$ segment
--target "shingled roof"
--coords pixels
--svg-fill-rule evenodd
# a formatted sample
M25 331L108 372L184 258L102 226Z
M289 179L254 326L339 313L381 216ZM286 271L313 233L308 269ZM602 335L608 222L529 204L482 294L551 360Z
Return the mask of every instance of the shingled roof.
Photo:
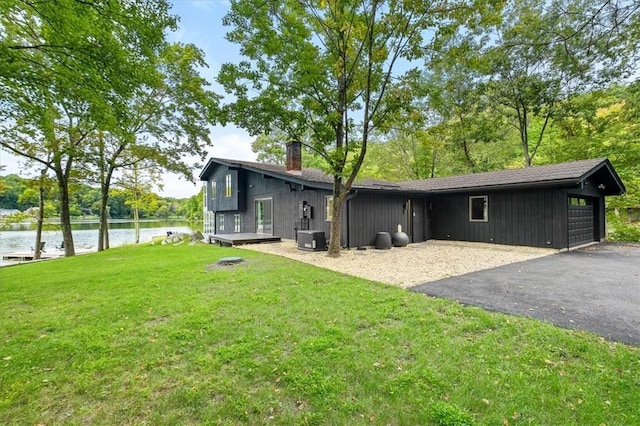
M400 182L403 188L428 192L455 192L480 189L495 189L520 187L545 186L568 184L577 185L582 183L594 175L601 180L605 188L606 195L619 195L625 192L624 186L608 159L592 159L560 163L516 169L511 169L420 180Z
M245 169L259 173L265 174L272 177L277 177L305 184L320 184L324 187L327 184L332 185L333 179L325 174L322 170L311 168L304 168L300 175L287 173L285 165L277 165L237 160L217 158L211 158L200 174L200 180L206 180L202 177L210 175L210 168L217 164L221 164L233 168L240 168Z
M292 174L287 172L285 165L278 165L268 164L246 161L217 158L211 158L208 163L200 174L201 181L204 176L209 176L209 169L215 164L222 164L234 168L240 168L260 173L313 187L319 187L326 188L333 185L333 177L326 175L323 170L312 168L303 168L301 174ZM392 182L367 178L365 179L357 180L353 187L357 189L375 189L399 190L403 187L397 182Z
M566 185L578 185L594 177L605 187L605 195L619 195L625 192L625 187L608 159L591 159L524 168L503 170L410 181L397 182L369 179L358 180L354 185L354 189L362 189L401 192L438 193L496 189L510 189L532 187ZM210 174L210 168L217 164L221 164L234 168L241 168L313 187L330 188L334 181L321 170L312 168L303 168L300 175L287 173L285 166L245 161L216 158L212 158L200 174L200 179Z

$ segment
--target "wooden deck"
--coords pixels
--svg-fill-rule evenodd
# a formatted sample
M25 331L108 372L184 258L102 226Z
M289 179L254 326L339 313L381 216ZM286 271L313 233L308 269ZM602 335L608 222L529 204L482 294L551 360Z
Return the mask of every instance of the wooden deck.
M238 245L264 243L277 242L281 242L281 237L268 234L244 233L235 233L233 234L208 234L207 239L210 244L216 243L220 245L230 245L234 246Z

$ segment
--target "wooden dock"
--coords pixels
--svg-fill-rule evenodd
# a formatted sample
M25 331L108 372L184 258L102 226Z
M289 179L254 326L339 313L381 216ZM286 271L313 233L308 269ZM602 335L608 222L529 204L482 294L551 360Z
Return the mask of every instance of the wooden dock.
M2 254L2 260L5 261L14 263L29 262L34 261L34 252L15 252L13 253L8 253ZM45 260L56 259L61 258L65 256L64 250L59 251L49 252L41 252L40 259L35 260ZM76 250L76 255L90 253L96 250Z
M34 261L34 252L16 252L14 253L7 253L2 255L2 260L9 261ZM64 257L64 252L54 253L49 253L43 252L40 256L41 260L50 259Z
M246 244L268 243L273 242L281 242L281 237L268 234L246 233L236 233L234 234L208 234L207 239L210 244L216 243L220 245L229 245L234 246Z

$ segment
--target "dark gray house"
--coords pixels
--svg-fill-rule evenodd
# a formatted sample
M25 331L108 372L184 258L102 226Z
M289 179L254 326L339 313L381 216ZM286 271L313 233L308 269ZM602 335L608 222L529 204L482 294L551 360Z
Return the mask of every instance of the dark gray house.
M563 249L603 240L605 236L605 196L624 194L625 187L608 159L594 159L526 168L404 182L361 180L354 185L344 206L341 241L344 247L373 246L378 231L395 232L400 225L412 243L433 239L469 241ZM294 143L287 146L287 166L282 166L215 158L211 158L200 174L205 189L204 234L258 233L274 235L293 240L299 230L320 230L328 236L330 231L332 192L332 178L317 169L301 169L300 146Z

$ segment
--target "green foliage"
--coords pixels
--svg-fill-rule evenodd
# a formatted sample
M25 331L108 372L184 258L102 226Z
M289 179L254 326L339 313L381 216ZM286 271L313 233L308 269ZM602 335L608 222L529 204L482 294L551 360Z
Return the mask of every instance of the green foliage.
M273 130L283 131L289 140L302 141L325 160L324 169L328 175L334 177L334 207L329 254L339 256L342 204L364 161L369 141L374 131L383 132L390 127L395 117L412 104L412 83L416 76L414 70L398 71L400 63L409 65L449 36L458 28L475 28L480 26L500 8L501 2L459 0L452 2L437 2L425 8L421 2L399 1L380 2L376 0L303 2L293 0L266 2L259 0L236 0L231 2L231 10L222 22L232 28L226 38L238 45L245 60L237 64L227 63L222 66L217 80L236 100L224 107L229 119L253 135L269 134Z
M192 424L437 424L636 424L640 423L638 380L640 376L639 348L610 342L588 333L566 330L521 317L498 314L321 269L282 258L239 249L186 244L129 246L98 253L0 269L0 424L125 424L133 422L159 425ZM236 267L220 267L214 262L227 256L242 256L246 261Z
M554 120L552 135L553 142L544 146L540 151L541 163L557 162L593 158L609 158L619 174L628 191L622 197L613 197L608 200L608 208L632 207L640 204L640 119L640 82L626 86L614 86L606 90L592 92L574 98L569 106L573 109L572 115Z
M640 242L640 223L624 223L619 214L617 214L612 212L607 214L607 219L608 233L607 238L612 241L627 242Z
M19 212L4 216L0 224L0 229L10 229L11 225L21 223L26 221L33 220L33 215L29 213L25 212Z
M2 191L0 193L0 208L7 209L14 209L25 210L33 206L29 205L26 206L18 201L21 195L27 187L27 181L16 175L8 175L6 176L0 176L0 183L2 187Z
M194 195L181 204L179 210L180 215L191 221L202 221L203 217L203 198L204 194L202 188L198 194Z
M525 166L533 165L540 148L553 143L548 134L556 120L572 116L571 102L574 97L609 85L613 82L628 82L630 73L634 73L640 48L635 37L639 27L637 5L630 1L603 4L594 0L553 0L555 1L507 2L500 21L491 31L470 31L465 29L444 42L441 49L430 52L427 69L428 83L425 89L431 106L448 126L453 148L460 150L471 171L478 167L473 155L475 146L480 142L505 140L499 145L510 145L517 142ZM494 168L504 157L491 164L493 157L489 156L488 168Z
M284 133L276 131L272 133L259 135L252 143L251 147L253 152L257 154L257 161L260 162L270 164L284 164L286 160L286 145L287 139Z
M7 0L0 3L0 77L0 145L5 149L51 171L55 176L60 198L60 217L66 255L71 256L75 252L70 222L71 214L75 213L70 205L69 186L83 177L82 170L76 167L93 140L97 130L112 129L120 117L125 117L129 113L128 100L144 86L156 80L156 58L165 43L165 30L175 28L176 19L168 14L169 5L165 0L155 2L137 1L128 2L63 0L33 4L19 0Z

